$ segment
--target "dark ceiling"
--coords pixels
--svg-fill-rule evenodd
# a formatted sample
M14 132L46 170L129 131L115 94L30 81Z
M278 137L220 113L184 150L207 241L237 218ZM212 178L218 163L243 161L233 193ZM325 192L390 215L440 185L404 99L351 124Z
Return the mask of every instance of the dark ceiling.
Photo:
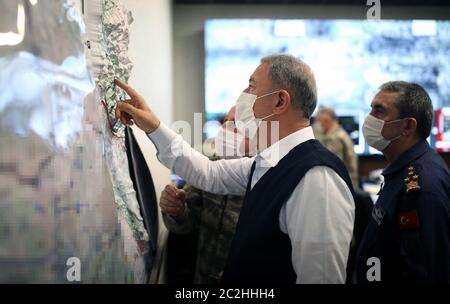
M174 4L281 4L296 5L303 4L314 5L312 4L319 5L366 5L367 0L174 0ZM388 5L411 6L450 6L450 0L380 0L381 5Z

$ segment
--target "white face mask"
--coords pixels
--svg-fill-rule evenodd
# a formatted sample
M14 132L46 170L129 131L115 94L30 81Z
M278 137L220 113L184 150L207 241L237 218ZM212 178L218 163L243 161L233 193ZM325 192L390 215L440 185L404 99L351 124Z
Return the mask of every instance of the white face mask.
M248 136L250 140L254 140L258 129L261 122L265 119L276 114L274 113L269 115L262 118L256 118L254 114L253 107L257 99L271 95L279 92L279 90L261 96L257 96L253 94L242 92L238 99L236 103L236 112L235 116L236 120L236 125L238 132L242 135L246 135L246 132L248 132Z
M222 158L228 159L244 157L246 153L245 152L245 137L238 132L234 132L235 126L234 122L227 122L225 127L219 129L219 131L214 140L215 148L216 155ZM249 148L248 155L251 156L256 155L256 147L249 142Z
M377 118L373 115L369 114L366 118L363 125L363 130L362 128L364 138L368 145L382 152L389 144L402 136L401 134L395 138L389 139L384 138L382 134L382 130L386 122L383 120ZM390 121L389 123L402 120L404 119L398 119L400 120Z

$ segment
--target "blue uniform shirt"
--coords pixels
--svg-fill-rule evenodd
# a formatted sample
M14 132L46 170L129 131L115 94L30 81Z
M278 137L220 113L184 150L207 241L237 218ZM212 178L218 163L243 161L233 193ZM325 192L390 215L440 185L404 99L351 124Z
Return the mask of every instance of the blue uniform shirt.
M443 282L450 283L450 172L446 164L438 154L432 149L426 141L421 141L388 166L382 173L385 179L378 199L372 211L372 215L358 250L356 276L358 283L377 282Z

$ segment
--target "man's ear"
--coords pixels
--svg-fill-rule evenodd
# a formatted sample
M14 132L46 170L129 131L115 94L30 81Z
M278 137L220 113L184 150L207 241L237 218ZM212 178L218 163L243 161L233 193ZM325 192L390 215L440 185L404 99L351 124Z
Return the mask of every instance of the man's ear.
M276 114L281 114L283 113L290 107L291 103L291 98L289 92L285 90L280 90L277 95L278 101L275 108L273 112Z
M407 125L402 134L405 135L415 134L417 129L417 120L414 118L409 118L407 121Z

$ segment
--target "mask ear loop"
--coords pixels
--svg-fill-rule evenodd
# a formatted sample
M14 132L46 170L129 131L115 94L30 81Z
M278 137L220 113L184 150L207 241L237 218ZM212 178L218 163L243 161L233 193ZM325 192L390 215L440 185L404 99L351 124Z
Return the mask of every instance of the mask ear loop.
M392 121L386 122L385 121L384 125L397 122L407 119L411 119L408 117L404 117L406 118L397 119ZM389 140L391 142L392 142L398 139L404 135L401 132L400 135L397 136L391 139L386 139Z
M281 91L281 89L279 90L277 90L273 92L269 93L259 96L258 95L256 99L262 98L268 96L272 95L273 94L277 93Z
M396 119L391 121L385 122L383 123L385 124L389 124L401 121L406 119L410 119L412 117L406 117L404 118Z
M255 99L257 99L272 95L273 94L281 92L281 89L270 93L259 96ZM261 121L270 117L277 115L278 114L272 113L266 116L261 118L256 118L258 119L262 120ZM278 100L278 102L276 106L278 106L280 104L281 100Z

